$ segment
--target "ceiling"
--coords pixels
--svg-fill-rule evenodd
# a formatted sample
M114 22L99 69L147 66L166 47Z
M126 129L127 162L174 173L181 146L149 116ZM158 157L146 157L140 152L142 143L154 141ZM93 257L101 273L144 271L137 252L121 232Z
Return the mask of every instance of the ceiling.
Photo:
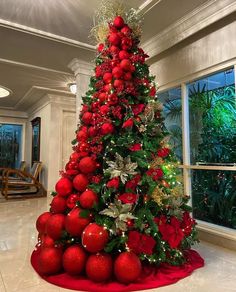
M100 4L101 0L89 0L89 5L87 0L36 0L0 0L0 37L1 41L0 54L0 85L11 89L13 93L8 97L0 99L0 108L5 108L26 111L39 99L48 92L64 95L71 95L67 86L74 78L72 73L68 67L69 62L74 58L78 58L89 62L94 59L94 45L88 35L93 25L95 12ZM207 1L207 0L131 0L127 1L130 6L140 10L144 17L142 43L144 43Z

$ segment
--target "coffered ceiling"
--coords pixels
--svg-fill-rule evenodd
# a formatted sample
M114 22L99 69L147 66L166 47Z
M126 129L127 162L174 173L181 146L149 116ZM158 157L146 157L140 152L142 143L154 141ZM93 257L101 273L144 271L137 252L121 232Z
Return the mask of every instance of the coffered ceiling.
M96 10L100 4L100 0L0 0L0 7L0 85L4 86L12 90L13 93L8 97L0 99L0 108L6 108L25 111L43 95L48 92L52 92L63 95L72 95L66 85L74 79L73 74L67 66L70 61L74 58L78 58L89 62L94 60L94 44L88 37L91 28L94 22L94 15ZM188 14L209 2L214 2L211 0L130 0L125 2L130 6L140 10L140 13L144 14L144 20L142 42L144 44L170 26L177 22Z

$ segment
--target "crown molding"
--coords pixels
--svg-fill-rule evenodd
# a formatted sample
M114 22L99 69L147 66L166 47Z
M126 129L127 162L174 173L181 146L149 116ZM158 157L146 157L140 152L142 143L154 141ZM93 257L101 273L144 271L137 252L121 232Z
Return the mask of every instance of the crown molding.
M160 3L163 0L147 0L142 4L140 5L138 9L138 13L144 15L149 11L156 5Z
M1 118L3 117L7 117L18 118L27 119L28 117L28 116L27 112L21 111L16 111L12 108L8 107L9 108L4 107L0 107L0 114Z
M92 51L93 51L97 48L95 46L85 43L69 38L65 37L55 34L45 31L37 29L17 23L5 20L6 19L0 19L0 26L1 26L12 29L18 31L44 38L58 42L84 49Z
M50 72L57 73L70 76L72 77L74 75L68 72L57 70L52 69L47 67L45 67L34 65L27 63L20 62L7 59L1 58L0 59L0 63L2 63L12 65L18 66L25 67L32 69L40 70L42 71L46 71Z
M75 76L77 76L79 74L90 76L92 75L92 71L94 67L92 63L88 62L86 62L77 58L73 58L69 64L68 63L68 68L69 68L73 71Z
M219 20L236 11L236 0L210 0L205 3L201 5L188 14L183 17L146 42L142 44L142 48L149 54L150 59L192 35Z

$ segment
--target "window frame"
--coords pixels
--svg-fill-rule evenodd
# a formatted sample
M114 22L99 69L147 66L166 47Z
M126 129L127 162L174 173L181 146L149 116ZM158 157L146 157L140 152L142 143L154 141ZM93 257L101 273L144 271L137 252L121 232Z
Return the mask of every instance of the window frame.
M234 60L228 61L197 72L181 79L170 83L168 83L159 87L158 94L163 92L177 87L181 87L182 118L182 159L183 163L179 165L179 168L182 169L183 175L183 185L185 194L188 194L190 197L189 205L192 206L192 198L191 175L191 170L195 169L200 170L221 170L236 171L236 162L231 166L220 165L201 165L191 164L190 155L190 136L189 113L189 106L187 84L198 80L205 77L230 69L234 69L234 73L235 93L236 91L236 57ZM215 234L219 234L236 241L236 237L235 236L236 230L231 228L211 223L197 219L198 224L200 228L199 229L207 231Z

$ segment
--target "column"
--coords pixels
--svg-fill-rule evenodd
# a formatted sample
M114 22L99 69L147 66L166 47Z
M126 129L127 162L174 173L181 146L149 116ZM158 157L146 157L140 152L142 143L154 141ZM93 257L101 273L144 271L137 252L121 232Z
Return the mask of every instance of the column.
M81 108L82 100L82 96L87 92L90 79L90 78L92 74L93 65L91 63L75 58L68 65L68 66L74 73L77 87L76 100L76 126L78 125L79 121L79 116Z

